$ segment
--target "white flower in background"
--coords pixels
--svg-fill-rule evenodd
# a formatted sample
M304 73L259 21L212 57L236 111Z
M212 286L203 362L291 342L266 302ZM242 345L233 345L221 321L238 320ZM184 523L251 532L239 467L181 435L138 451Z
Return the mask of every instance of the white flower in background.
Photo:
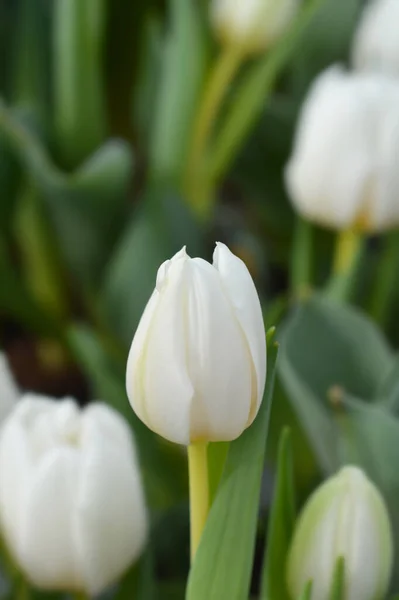
M353 63L355 68L361 70L373 70L399 76L399 37L398 33L399 13L399 0L374 0L365 6L364 10L355 35L353 46Z
M264 325L259 299L252 279L244 263L223 244L218 243L213 256L213 265L200 258L190 259L184 248L170 260L162 264L158 271L156 287L147 305L133 340L128 360L126 379L128 396L135 412L149 428L170 441L187 445L196 441L218 441L235 439L252 423L259 409L264 390L266 371L266 349Z
M392 78L374 74L349 74L336 66L328 69L317 78L302 108L292 154L286 172L286 180L291 199L295 207L304 217L323 225L338 229L356 227L363 231L376 232L399 224L399 82Z
M222 42L229 45L235 45L243 47L248 52L260 52L276 41L288 26L297 11L301 0L211 0L211 22Z
M293 598L299 598L309 580L313 580L312 591L312 600L325 600L329 595L335 567L338 557L344 557L345 589L345 600L373 600L385 598L389 584L393 562L393 543L389 518L382 496L361 469L349 466L344 468L336 475L330 478L314 492L303 509L296 527L288 559L288 587Z
M0 352L0 424L1 424L14 407L19 398L20 394L9 367L6 355Z
M32 584L42 589L80 591L91 595L99 592L116 580L139 555L146 540L147 530L147 517L139 469L129 427L118 413L102 403L95 403L82 410L70 399L57 401L27 393L21 400L5 422L0 437L0 516L4 537L14 559Z

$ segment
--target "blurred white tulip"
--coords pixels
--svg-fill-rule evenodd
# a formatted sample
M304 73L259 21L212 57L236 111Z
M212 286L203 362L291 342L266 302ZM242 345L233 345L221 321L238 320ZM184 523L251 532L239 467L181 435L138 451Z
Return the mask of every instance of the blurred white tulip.
M57 401L27 393L5 422L0 435L0 517L5 540L14 559L32 584L42 589L76 591L95 595L117 579L139 555L143 548L147 534L147 516L138 464L129 428L118 413L101 403L94 403L81 411L72 399Z
M361 70L373 70L399 76L399 37L398 33L399 13L399 0L375 0L368 3L365 7L356 32L353 45L353 55L352 60L355 68Z
M339 473L328 480L315 491L303 509L296 527L288 559L288 587L293 598L299 598L309 580L313 580L312 591L312 600L324 600L329 597L336 562L340 556L344 558L345 589L344 600L383 600L388 589L393 563L393 542L389 518L382 496L374 485L359 468L349 466L342 469Z
M301 0L211 0L211 21L222 43L239 46L249 53L262 51L272 44L285 30L298 10Z
M170 260L162 264L158 271L156 287L147 305L133 340L128 360L126 377L127 391L132 407L142 421L155 432L171 441L186 445L196 441L218 441L235 439L252 423L259 409L263 394L266 374L266 349L264 325L259 299L252 279L244 263L223 244L218 243L213 256L213 266L200 258L190 259L184 248Z
M336 66L328 69L317 78L303 106L299 121L293 151L286 172L286 180L291 199L297 210L307 219L332 228L345 229L356 227L360 230L374 232L396 226L399 222L399 83L396 79L376 74L349 74Z
M5 354L0 353L0 424L1 424L14 407L19 398L20 394L9 367L7 359Z

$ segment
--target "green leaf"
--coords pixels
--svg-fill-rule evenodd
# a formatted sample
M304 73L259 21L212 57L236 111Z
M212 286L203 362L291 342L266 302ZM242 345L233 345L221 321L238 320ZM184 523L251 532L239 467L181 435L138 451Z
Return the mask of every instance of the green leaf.
M186 599L191 600L238 600L248 598L252 571L261 482L263 469L269 417L273 391L275 366L277 355L277 345L269 343L268 348L268 373L265 393L259 413L253 425L231 444L217 495L212 506L189 578Z
M314 12L319 6L322 0L310 0L287 33L271 51L265 54L264 58L257 61L249 70L235 94L234 101L223 122L221 130L214 145L209 154L209 165L215 179L220 179L233 161L243 141L262 112L269 95L278 76L296 50L303 32Z
M286 392L311 443L323 470L327 474L335 472L339 464L335 435L328 398L331 388L339 386L356 395L371 401L374 397L380 383L381 377L392 360L392 355L379 330L364 314L354 308L337 305L320 295L314 295L298 307L285 324L281 340L282 348L279 363L279 375Z
M393 362L388 365L386 371L381 379L380 385L377 391L376 398L381 400L382 406L395 415L399 415L399 356L396 356Z
M291 436L290 429L285 429L280 438L276 480L272 506L269 518L268 531L262 573L262 579L260 600L266 600L271 599L290 600L287 590L285 581L286 561L292 535L294 530L295 519L294 481Z
M104 282L103 298L106 314L113 329L126 345L130 345L134 333L146 304L155 286L157 270L161 264L188 243L188 251L190 255L203 255L201 233L188 208L176 194L165 189L151 188L145 194L138 213L133 215L109 263Z
M344 590L345 582L345 561L343 557L339 557L337 561L334 571L333 580L330 591L329 600L345 600L345 588Z
M300 597L299 596L298 600L311 600L312 596L312 583L313 582L309 581Z
M195 0L170 0L170 23L163 54L164 61L161 68L162 75L155 113L155 118L150 155L150 170L153 176L162 180L176 181L184 168L197 101L202 84L206 65L205 39L200 8Z
M62 253L73 274L80 278L86 284L96 279L103 268L124 216L124 203L132 172L132 156L130 147L124 141L110 140L75 172L69 175L60 171L51 161L40 141L22 120L20 114L9 110L0 102L0 129L26 167L30 176L40 191L45 202L49 218L55 230Z
M75 167L104 142L107 129L102 57L104 47L106 27L106 0L54 0L53 31L53 73L55 126L59 149L66 166Z
M229 442L214 442L209 444L207 449L208 457L209 487L210 503L212 504L213 500L216 495L219 484L222 476L228 453L230 444Z

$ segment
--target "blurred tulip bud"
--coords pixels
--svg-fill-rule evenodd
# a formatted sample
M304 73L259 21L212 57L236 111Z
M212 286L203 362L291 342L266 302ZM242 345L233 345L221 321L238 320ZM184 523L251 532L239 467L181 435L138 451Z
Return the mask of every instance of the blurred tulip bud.
M397 25L399 21L399 0L374 0L365 6L358 28L355 34L353 49L353 63L355 67L360 70L373 70L392 74L398 76L399 74L399 38Z
M255 53L260 52L275 42L287 27L297 11L301 0L211 0L211 21L223 44L240 46L248 53Z
M0 424L1 424L14 407L19 398L19 392L9 367L7 359L5 354L0 353Z
M252 423L259 409L264 390L266 371L266 349L264 325L259 299L252 279L244 263L223 244L218 243L213 256L213 266L200 258L190 259L184 248L170 260L162 264L158 271L156 287L147 305L133 340L127 366L127 391L132 407L142 421L155 432L173 442L187 445L196 441L228 441L236 438Z
M301 113L292 155L286 171L287 185L293 204L304 217L323 225L338 229L357 228L362 231L375 232L396 226L399 220L399 81L382 75L370 74L349 74L338 67L331 67L319 76L306 99Z
M15 561L33 585L47 590L66 590L94 595L116 580L139 555L146 540L147 530L147 517L140 474L129 428L120 415L106 405L95 403L80 411L75 402L69 399L58 401L30 394L23 397L5 423L0 436L0 515L4 538Z
M305 505L296 527L288 559L288 588L293 598L298 598L308 582L312 580L312 600L324 600L329 597L336 563L341 556L344 560L344 594L345 600L382 600L387 592L393 561L393 543L388 513L381 495L374 485L358 467L347 466L317 489Z

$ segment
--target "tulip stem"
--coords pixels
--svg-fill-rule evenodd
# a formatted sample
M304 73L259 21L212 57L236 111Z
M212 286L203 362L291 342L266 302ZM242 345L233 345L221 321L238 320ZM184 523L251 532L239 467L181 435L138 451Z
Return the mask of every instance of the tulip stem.
M209 493L208 472L207 449L207 443L201 442L195 442L188 446L189 487L190 497L190 524L191 546L191 561L193 562L207 518L209 509Z
M348 229L339 233L337 238L335 252L333 267L333 275L327 287L327 292L330 297L341 302L347 300L350 296L352 291L358 265L362 255L363 245L363 236L357 231L353 229Z
M228 45L222 50L209 78L197 113L189 156L186 177L186 183L188 198L196 212L203 216L209 208L209 198L212 187L208 180L209 176L205 168L205 156L207 147L219 110L230 84L238 70L245 54L241 47L234 45Z

